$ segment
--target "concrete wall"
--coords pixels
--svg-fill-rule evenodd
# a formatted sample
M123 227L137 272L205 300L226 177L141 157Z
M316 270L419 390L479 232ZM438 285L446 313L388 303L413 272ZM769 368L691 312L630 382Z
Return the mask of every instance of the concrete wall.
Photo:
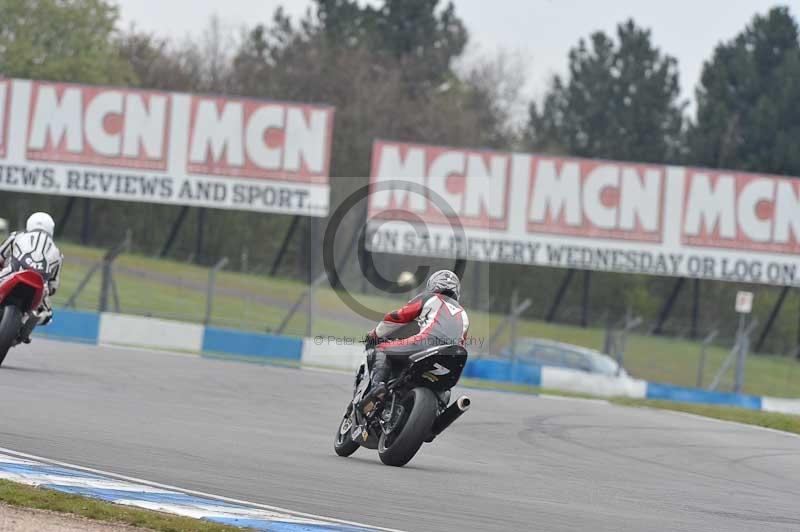
M363 345L359 344L349 344L337 343L336 338L320 337L303 339L302 354L302 363L309 366L354 371L360 366L365 356Z
M111 344L195 352L201 351L203 345L204 327L200 325L152 318L106 313L100 315L99 343Z

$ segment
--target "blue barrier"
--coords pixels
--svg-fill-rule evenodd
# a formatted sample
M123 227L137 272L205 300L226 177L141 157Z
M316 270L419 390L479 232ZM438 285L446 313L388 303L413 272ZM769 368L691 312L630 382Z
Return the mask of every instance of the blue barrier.
M54 320L48 325L39 327L35 330L34 335L60 340L68 340L94 344L98 342L99 333L100 315L96 313L91 312L63 309L56 309L54 312Z
M211 327L205 327L203 336L202 351L209 353L223 353L235 355L280 359L301 362L304 343L302 338L255 333ZM732 393L710 391L659 383L647 382L645 398L693 403L725 405L757 410L782 411L775 406L764 405L770 398ZM542 367L534 364L497 359L469 359L463 373L463 377L534 386L542 386ZM101 315L96 313L64 309L57 309L52 323L36 330L34 335L55 339L98 344Z
M659 383L647 382L646 399L658 399L691 403L699 403L734 406L742 408L757 410L761 410L762 404L761 397L725 392L720 392L704 390L695 388L688 388Z
M495 359L473 359L468 361L463 373L463 377L482 379L501 382L506 382L536 386L541 385L541 367L534 364Z
M302 352L303 342L301 338L253 333L210 327L205 327L202 348L203 352L211 352L285 359L300 361Z

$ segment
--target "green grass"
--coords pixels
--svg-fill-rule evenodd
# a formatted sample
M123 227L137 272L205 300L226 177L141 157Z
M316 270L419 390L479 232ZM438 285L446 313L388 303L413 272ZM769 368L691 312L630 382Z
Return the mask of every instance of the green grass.
M800 434L800 416L778 413L761 411L725 406L696 404L657 400L647 400L623 398L616 398L611 400L612 403L625 406L657 408L684 412L717 419L759 426L792 433Z
M122 312L202 323L205 311L205 289L181 287L165 281L149 279L125 272L125 268L146 271L152 274L173 276L203 286L209 276L206 268L170 260L159 260L135 254L124 254L117 260L115 277L118 285ZM217 288L238 291L245 295L224 295L218 291L214 302L211 325L255 331L275 331L285 316L287 307L307 290L305 283L287 279L222 271L217 277ZM700 354L699 343L687 340L633 334L629 336L623 365L636 378L694 387ZM760 355L751 355L747 361L744 392L752 394L785 397L800 397L800 363L787 357ZM357 338L363 336L366 326L324 282L316 291L314 305L318 312L313 322L312 334L347 336ZM519 321L518 326L519 335L547 338L597 349L603 346L605 331L601 328L584 328L533 321ZM93 262L99 261L103 254L101 249L62 244L66 258L61 289L55 298L56 305L64 305ZM487 339L502 320L501 316L470 310L471 335ZM729 351L724 347L713 346L708 349L702 384L708 385ZM77 301L77 308L96 310L100 291L100 276L96 275ZM402 304L403 298L358 295L358 300L372 308L388 310ZM306 335L307 310L302 306L283 332L291 335ZM283 305L277 305L256 301L255 297L269 297ZM508 342L507 332L497 343L501 346Z
M629 336L623 365L631 375L650 381L670 383L685 386L695 386L697 370L700 358L700 348L699 343L687 340L635 334ZM800 397L800 363L788 357L750 354L746 362L745 393L783 397ZM530 321L519 324L520 335L548 338L598 349L602 348L605 332L601 329L583 328ZM713 345L707 349L702 384L707 387L729 353L728 348Z
M165 532L195 531L200 532L232 532L243 530L236 527L212 523L196 519L170 515L157 512L129 507L47 489L39 488L0 479L0 501L14 506L45 510L76 515L98 521L128 525Z
M800 434L800 416L778 413L759 411L727 406L686 403L661 400L654 400L627 398L608 398L609 403L623 406L661 409L684 412L706 417L752 425L793 433ZM590 399L605 399L590 395L542 388L534 386L472 379L462 379L460 383L464 386L470 388L488 389L527 394L544 394L568 397Z

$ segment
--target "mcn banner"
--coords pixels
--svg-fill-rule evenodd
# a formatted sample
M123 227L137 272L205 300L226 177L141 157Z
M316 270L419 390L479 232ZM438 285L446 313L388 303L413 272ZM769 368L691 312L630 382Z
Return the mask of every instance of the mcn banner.
M367 242L373 251L510 263L783 285L800 285L800 179L716 170L461 149L378 141L373 146L372 175ZM448 203L464 231L460 235L437 205L437 198ZM382 190L377 184L394 180L407 183Z
M328 175L333 117L332 107L279 102L21 80L0 80L0 186L1 190L242 210L326 216L328 211L329 193Z

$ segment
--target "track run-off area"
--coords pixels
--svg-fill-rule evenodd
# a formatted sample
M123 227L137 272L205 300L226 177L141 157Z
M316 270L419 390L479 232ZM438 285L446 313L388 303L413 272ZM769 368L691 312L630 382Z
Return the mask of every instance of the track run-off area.
M143 350L53 342L37 339L29 346L13 349L0 371L0 447L87 467L226 497L375 526L408 531L639 531L708 530L743 531L800 530L800 436L670 412L615 406L602 401L543 397L467 389L474 407L432 444L426 444L406 468L382 466L375 452L361 449L349 459L336 457L331 446L334 432L353 388L350 374L295 369Z

